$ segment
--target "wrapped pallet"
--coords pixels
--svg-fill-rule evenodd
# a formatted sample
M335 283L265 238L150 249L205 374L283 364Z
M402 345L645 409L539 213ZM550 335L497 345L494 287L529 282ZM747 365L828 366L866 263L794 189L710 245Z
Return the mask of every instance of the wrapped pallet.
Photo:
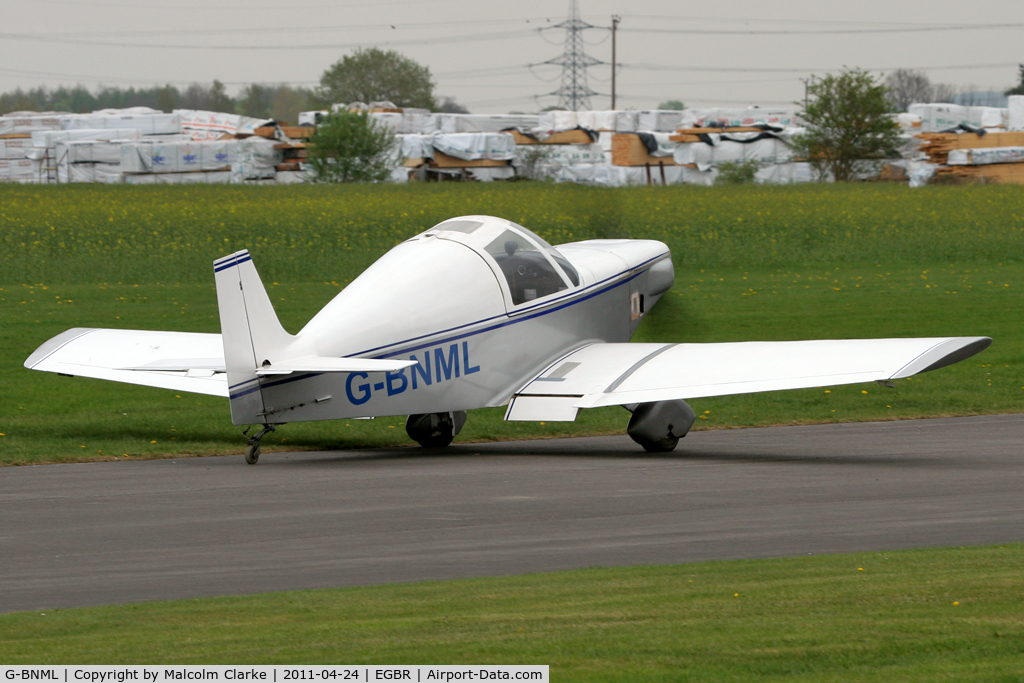
M532 115L518 115L514 114L504 115L447 114L446 114L447 113L437 114L438 127L436 132L447 133L495 133L514 128L519 129L531 129L537 125L539 117Z
M1007 128L1011 131L1024 131L1024 95L1012 95L1008 97L1008 115Z
M1024 163L1024 146L1010 146L1007 147L954 149L948 152L947 164L951 166L980 165L1011 163Z
M100 128L96 129L82 129L41 131L32 133L32 144L37 147L46 148L54 148L59 142L84 141L136 140L141 138L140 130L133 128Z
M161 113L146 115L99 115L95 114L65 117L61 119L61 128L65 130L92 129L137 129L143 135L154 135L177 134L182 133L182 126L181 117L176 114L165 114Z
M515 155L516 147L514 137L508 133L460 133L456 134L438 134L432 137L432 142L434 149L452 157L468 161L484 159L495 160L511 160Z
M19 139L0 139L0 160L22 159L27 158L26 151L32 147L32 143L31 139L21 138Z
M536 128L541 131L553 132L570 130L579 127L576 111L551 110L543 112L539 115Z
M682 122L682 116L683 112L678 110L646 110L637 112L637 129L641 131L664 132L672 132L679 128Z
M0 136L31 134L36 131L55 130L61 130L61 116L27 114L29 115L14 115L0 116Z
M783 128L793 127L802 125L795 109L785 108L764 108L753 107L749 108L731 109L723 108L689 109L683 111L681 128L729 127L768 126Z

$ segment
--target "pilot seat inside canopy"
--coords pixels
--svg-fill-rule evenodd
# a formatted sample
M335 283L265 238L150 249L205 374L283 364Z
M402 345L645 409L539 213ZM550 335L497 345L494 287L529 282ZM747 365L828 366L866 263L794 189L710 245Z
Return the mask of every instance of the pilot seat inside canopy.
M555 248L531 231L517 224L501 220L508 227L487 243L478 245L498 264L508 283L513 305L518 305L553 294L568 288L558 269L549 261L544 252L565 272L566 277L574 287L579 285L578 272ZM491 236L494 225L488 225L489 230L478 231L482 226L498 219L486 221L460 218L449 220L437 225L434 229L458 232L476 237Z

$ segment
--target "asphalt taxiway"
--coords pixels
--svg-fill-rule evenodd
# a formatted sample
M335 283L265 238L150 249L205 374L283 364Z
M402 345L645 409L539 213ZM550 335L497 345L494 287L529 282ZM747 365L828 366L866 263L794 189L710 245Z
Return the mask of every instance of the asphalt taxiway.
M624 436L456 445L442 452L411 449L264 454L257 466L246 466L241 456L0 468L0 612L309 588L514 574L577 568L1024 541L1024 414L945 419L693 432L670 455L647 455Z

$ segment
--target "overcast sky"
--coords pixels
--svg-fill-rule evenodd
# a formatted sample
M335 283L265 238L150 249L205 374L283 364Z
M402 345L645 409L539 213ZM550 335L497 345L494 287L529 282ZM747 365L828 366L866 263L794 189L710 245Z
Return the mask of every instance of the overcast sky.
M251 82L315 86L323 70L353 48L375 46L396 50L431 68L440 96L451 96L475 113L530 112L558 102L544 95L558 89L561 67L540 64L563 54L565 31L545 28L566 20L570 0L293 0L0 0L0 91L44 85L184 85L221 79L232 92ZM617 45L619 108L651 109L664 100L678 99L693 107L785 106L803 97L803 79L851 66L885 72L899 67L925 70L933 82L985 90L1003 90L1018 83L1018 62L1024 62L1024 1L992 0L976 5L958 0L823 2L819 0L734 0L724 3L659 0L579 0L582 19L598 27L584 32L588 54L602 63L588 70L593 109L610 105L611 15L621 16Z

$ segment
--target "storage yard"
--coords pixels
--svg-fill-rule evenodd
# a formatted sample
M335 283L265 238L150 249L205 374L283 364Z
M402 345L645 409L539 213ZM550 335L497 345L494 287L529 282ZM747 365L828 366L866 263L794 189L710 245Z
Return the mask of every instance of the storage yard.
M805 129L796 109L777 108L656 110L546 111L538 115L433 113L422 109L402 109L385 102L362 106L370 116L395 133L391 181L463 180L488 181L522 178L616 187L630 185L714 184L725 165L756 165L755 181L771 185L819 180L811 164L795 154L793 142ZM37 183L181 184L188 183L280 184L309 182L305 144L322 112L302 112L298 127L221 112L178 110L168 113L142 107L81 114L22 112L0 117L0 181ZM1024 96L1010 96L1008 108L913 103L905 113L893 115L901 129L901 147L882 169L881 179L908 182L913 188L933 181L1024 183Z

